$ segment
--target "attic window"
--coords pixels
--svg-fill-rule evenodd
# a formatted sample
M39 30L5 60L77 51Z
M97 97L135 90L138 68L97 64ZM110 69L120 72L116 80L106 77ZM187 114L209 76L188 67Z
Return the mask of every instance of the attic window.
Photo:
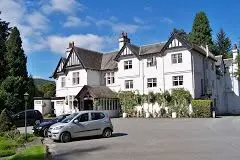
M80 80L79 79L79 72L73 72L72 81L73 85L78 85Z
M151 57L153 58L148 58L147 61L147 67L148 67L156 66L156 57Z
M130 69L132 69L132 60L127 60L129 61L124 61L124 68L125 70Z
M172 64L181 63L182 63L182 53L178 53L176 54L172 54L171 56L172 60Z

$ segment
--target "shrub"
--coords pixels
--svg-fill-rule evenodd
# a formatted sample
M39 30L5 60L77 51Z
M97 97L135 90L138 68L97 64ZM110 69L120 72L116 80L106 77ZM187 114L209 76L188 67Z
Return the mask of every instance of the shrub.
M11 117L8 113L9 113L6 108L1 112L0 117L0 133L3 132L9 131L15 129L17 128L15 127L13 121Z
M211 117L211 105L212 101L210 100L192 100L192 106L194 117L198 117L205 118Z

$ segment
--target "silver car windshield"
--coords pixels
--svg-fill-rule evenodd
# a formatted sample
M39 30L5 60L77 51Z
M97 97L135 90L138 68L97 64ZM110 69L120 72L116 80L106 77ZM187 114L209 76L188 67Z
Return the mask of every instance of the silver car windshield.
M69 123L72 119L78 115L78 113L74 113L68 116L63 120L60 122L65 123Z

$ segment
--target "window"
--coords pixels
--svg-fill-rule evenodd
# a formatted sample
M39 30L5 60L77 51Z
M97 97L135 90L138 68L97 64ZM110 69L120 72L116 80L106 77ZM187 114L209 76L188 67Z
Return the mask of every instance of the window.
M178 86L183 85L183 76L173 76L173 86Z
M35 101L35 104L42 104L42 101L38 100L39 101Z
M178 63L182 63L182 53L177 53L179 54L173 54L171 55L172 61L173 64Z
M97 120L102 119L106 116L102 113L91 113L91 119L93 120Z
M105 73L105 80L107 85L110 84L111 84L115 83L115 79L114 72L107 72L109 73Z
M157 79L155 78L148 78L147 81L147 87L149 88L153 87L157 87Z
M124 61L124 68L125 70L130 69L132 69L132 60L127 60L129 61Z
M156 57L151 57L153 58L148 58L147 61L147 67L148 67L156 66Z
M79 72L73 72L73 76L72 79L73 85L75 85L79 84Z
M133 88L133 80L125 80L125 87L126 89L130 89Z
M78 117L79 122L84 122L89 120L88 113L83 113L85 114L80 115L80 117Z
M65 77L62 77L61 80L61 86L62 88L65 87L66 82L65 79L66 81Z

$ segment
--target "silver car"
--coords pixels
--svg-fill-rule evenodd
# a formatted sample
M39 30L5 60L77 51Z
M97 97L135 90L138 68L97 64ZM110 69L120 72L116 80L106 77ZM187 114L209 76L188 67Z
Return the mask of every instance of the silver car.
M90 136L101 135L106 138L110 137L112 136L113 128L110 118L105 112L99 111L82 111L78 113L74 113L69 116L62 121L53 125L49 128L48 135L54 140L59 140L62 142L68 142L73 138Z

